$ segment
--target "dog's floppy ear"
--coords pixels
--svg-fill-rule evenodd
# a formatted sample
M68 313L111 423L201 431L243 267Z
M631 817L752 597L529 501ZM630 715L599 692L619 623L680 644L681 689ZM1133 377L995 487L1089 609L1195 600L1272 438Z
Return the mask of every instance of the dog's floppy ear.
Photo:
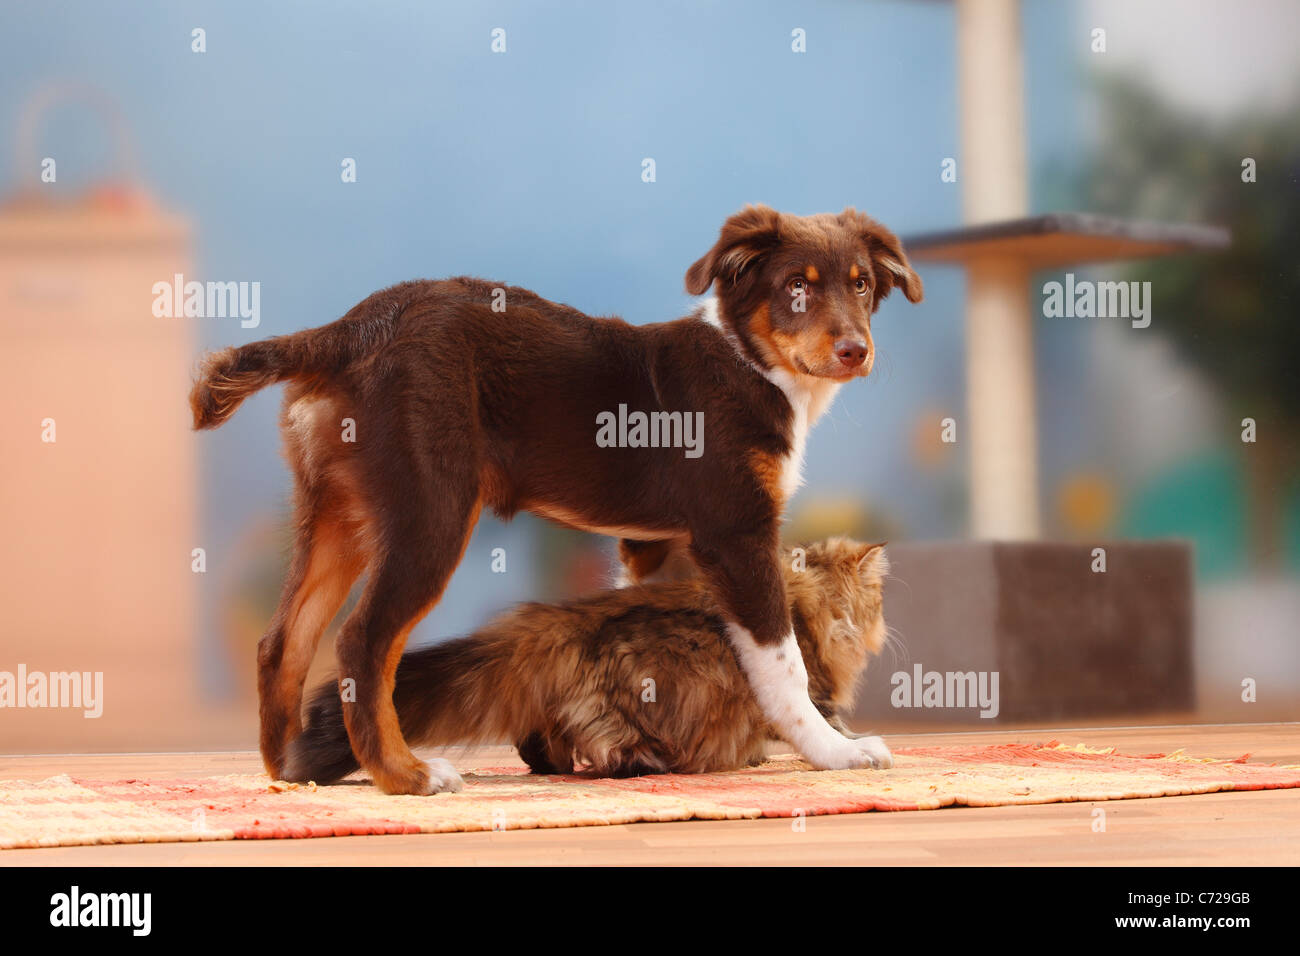
M689 268L686 274L686 291L692 295L704 295L716 279L734 282L748 266L776 245L779 240L780 213L764 205L751 205L727 219L713 248Z
M868 249L877 281L877 289L872 311L896 287L901 288L909 301L915 303L922 301L923 295L922 281L910 264L903 249L901 242L893 232L875 220L849 207L839 216L840 220L858 232Z

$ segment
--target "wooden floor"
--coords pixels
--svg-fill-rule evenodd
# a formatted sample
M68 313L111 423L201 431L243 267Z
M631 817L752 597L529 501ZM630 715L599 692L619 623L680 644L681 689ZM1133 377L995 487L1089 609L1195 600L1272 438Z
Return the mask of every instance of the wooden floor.
M57 848L0 852L0 866L83 865L533 865L834 864L867 865L1294 865L1300 862L1300 789L1005 808L955 808L923 812L875 813L806 818L804 832L796 832L788 819L659 823L546 830L293 840ZM1233 757L1249 752L1253 761L1300 764L1300 723L1072 729L890 736L892 746L1044 741L1052 737L1135 753L1185 749L1196 756ZM0 779L38 779L55 774L134 777L218 774L261 770L252 753L0 757ZM492 748L453 758L460 768L510 763L514 751ZM1106 832L1092 832L1094 806L1106 809Z

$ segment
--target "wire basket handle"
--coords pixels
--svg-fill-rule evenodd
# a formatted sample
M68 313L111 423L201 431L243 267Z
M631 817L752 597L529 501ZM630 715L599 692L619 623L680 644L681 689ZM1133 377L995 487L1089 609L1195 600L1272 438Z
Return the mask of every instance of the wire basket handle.
M118 178L132 184L136 183L138 168L133 140L123 114L116 100L102 90L87 83L75 82L51 83L39 89L25 104L19 117L15 156L18 175L24 178L39 165L38 140L43 120L58 107L73 103L90 106L104 121L113 139Z

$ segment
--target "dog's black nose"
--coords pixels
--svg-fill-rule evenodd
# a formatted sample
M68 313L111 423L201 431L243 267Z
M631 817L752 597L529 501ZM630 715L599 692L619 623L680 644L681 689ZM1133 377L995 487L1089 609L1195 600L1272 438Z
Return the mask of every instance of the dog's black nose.
M855 368L862 365L866 359L869 352L865 343L852 340L840 340L835 343L834 348L835 354L842 364L850 368Z

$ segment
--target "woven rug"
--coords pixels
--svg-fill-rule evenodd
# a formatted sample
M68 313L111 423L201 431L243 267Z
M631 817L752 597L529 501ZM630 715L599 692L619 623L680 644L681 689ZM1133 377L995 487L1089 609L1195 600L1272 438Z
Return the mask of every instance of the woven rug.
M566 827L700 819L731 819L1107 800L1217 792L1300 787L1300 766L1249 765L1245 756L1229 761L1170 754L1123 754L1051 742L1044 744L905 748L895 751L896 767L887 771L813 771L795 756L779 757L745 771L702 775L663 775L619 780L564 776L535 776L514 768L487 768L466 774L463 792L424 797L386 796L360 779L329 787L274 782L259 774L165 779L91 779L62 775L39 781L0 781L0 848L155 842L313 837Z

